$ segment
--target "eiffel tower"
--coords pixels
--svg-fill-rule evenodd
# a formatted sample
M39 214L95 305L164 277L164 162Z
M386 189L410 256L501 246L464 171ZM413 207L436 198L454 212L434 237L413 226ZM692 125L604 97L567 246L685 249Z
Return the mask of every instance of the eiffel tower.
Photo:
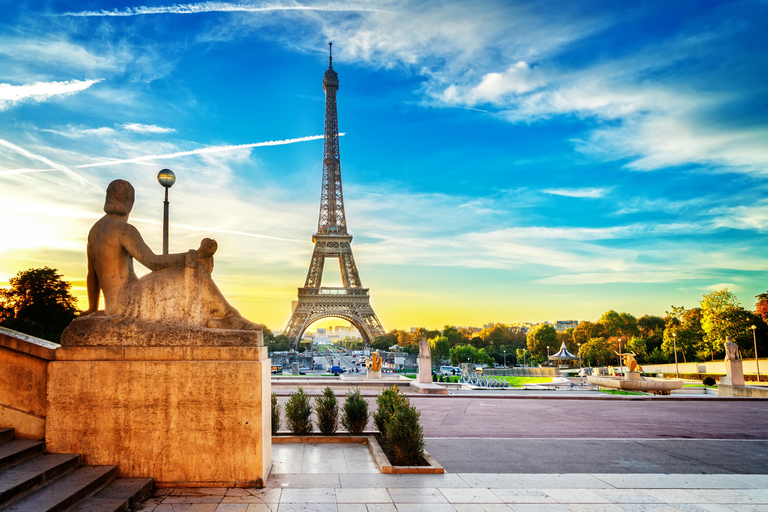
M384 334L384 330L370 303L369 289L362 286L351 248L352 235L348 234L343 203L340 163L336 94L339 86L338 75L332 67L332 43L329 43L329 68L324 72L323 87L326 97L323 166L320 211L317 231L313 236L314 248L304 288L298 288L298 302L286 327L285 334L297 348L305 329L315 321L328 317L336 317L348 321L359 331L365 343L370 343L376 336ZM322 287L321 282L326 258L338 258L343 287Z

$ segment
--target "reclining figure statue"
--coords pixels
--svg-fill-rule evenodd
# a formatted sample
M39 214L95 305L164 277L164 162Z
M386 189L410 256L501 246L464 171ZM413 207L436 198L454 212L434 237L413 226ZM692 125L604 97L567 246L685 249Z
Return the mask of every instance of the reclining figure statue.
M104 209L106 215L96 222L89 233L87 249L88 269L87 279L88 309L68 327L62 337L62 345L162 345L171 346L193 344L253 345L256 339L260 345L262 325L245 320L227 301L212 279L213 257L218 244L208 237L202 240L199 249L177 254L155 255L143 240L138 230L127 221L134 203L135 191L131 184L123 180L115 180L109 184ZM134 258L153 272L138 278L134 272ZM98 311L100 294L104 295L104 311ZM241 332L216 332L212 330L233 330Z

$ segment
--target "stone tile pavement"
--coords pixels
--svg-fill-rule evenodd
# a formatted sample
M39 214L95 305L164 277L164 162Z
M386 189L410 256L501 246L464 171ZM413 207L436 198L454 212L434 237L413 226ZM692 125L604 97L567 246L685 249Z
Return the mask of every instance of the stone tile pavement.
M291 445L273 445L273 469L265 489L187 488L160 489L136 510L143 512L483 512L582 512L594 511L615 512L690 512L707 511L768 512L768 475L716 474L609 474L596 472L589 474L488 474L476 473L433 475L387 475L379 473L365 445L321 445L295 444Z

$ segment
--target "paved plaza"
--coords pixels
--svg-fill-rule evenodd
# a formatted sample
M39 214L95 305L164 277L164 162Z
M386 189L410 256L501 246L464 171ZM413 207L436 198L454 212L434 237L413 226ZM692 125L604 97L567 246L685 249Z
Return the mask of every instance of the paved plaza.
M465 473L437 475L385 475L371 470L373 462L366 445L274 445L274 467L265 489L210 489L178 488L161 489L138 510L142 512L412 512L498 512L505 511L536 512L583 511L628 512L768 511L768 475L635 474L599 473L599 466L590 474L513 474Z

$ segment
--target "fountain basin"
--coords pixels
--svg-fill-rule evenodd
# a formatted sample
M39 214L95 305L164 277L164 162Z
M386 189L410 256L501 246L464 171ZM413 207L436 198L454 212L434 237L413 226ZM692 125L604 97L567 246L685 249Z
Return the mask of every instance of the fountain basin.
M648 392L658 394L668 394L673 390L681 389L683 385L683 381L660 380L647 378L642 377L638 372L628 372L624 378L592 376L588 376L587 381L600 387L628 391Z

